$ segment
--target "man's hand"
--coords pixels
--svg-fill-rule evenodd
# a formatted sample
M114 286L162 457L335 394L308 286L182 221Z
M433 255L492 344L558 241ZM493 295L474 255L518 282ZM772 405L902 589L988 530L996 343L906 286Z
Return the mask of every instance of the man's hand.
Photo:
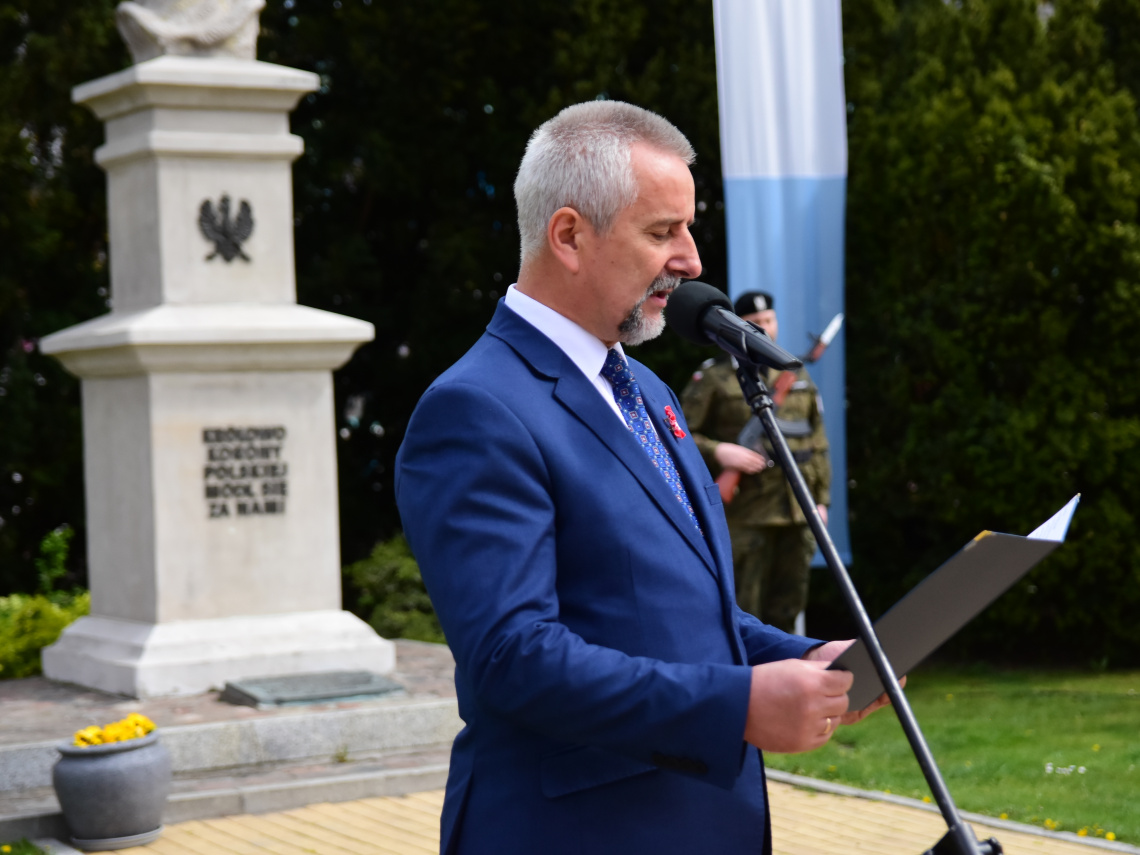
M803 657L803 661L814 661L829 664L836 659L849 647L855 643L853 639L828 642L807 652ZM878 709L891 703L888 696L885 692L863 710L846 712L837 723L845 725L856 723ZM899 681L900 686L905 686L906 682L905 674Z
M753 667L749 705L745 731L745 740L763 750L781 753L793 753L814 750L828 741L838 725L854 724L890 701L885 693L863 710L849 711L847 693L854 681L851 672L827 670L827 666L852 644L853 640L828 642L807 652L801 660L784 660ZM905 686L905 676L898 681Z
M733 469L748 474L754 474L767 468L767 459L762 455L743 446L726 442L720 442L715 448L714 455L716 460L721 467L727 469Z
M762 750L784 753L794 753L812 750L826 743L847 711L848 701L846 693L853 681L853 675L844 671L827 671L827 662L790 659L754 666L752 670L751 690L744 738Z

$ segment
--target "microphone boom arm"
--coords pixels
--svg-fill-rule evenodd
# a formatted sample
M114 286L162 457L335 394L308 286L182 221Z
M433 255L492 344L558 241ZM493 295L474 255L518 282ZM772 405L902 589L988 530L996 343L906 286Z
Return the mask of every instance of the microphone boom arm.
M825 527L801 472L775 420L774 404L755 366L738 358L737 377L746 401L765 429L773 446L777 462L782 466L825 559L857 624L859 637L866 647L948 828L947 835L923 855L1002 855L1002 847L995 838L979 842L970 827L962 820L890 663L873 629L870 619ZM746 339L742 330L740 340Z

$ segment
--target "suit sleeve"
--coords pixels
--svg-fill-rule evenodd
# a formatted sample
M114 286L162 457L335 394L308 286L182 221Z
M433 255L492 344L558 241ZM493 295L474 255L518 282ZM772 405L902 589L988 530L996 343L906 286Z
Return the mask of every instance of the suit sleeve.
M728 788L739 774L751 676L748 668L734 665L668 663L588 643L559 621L556 558L557 509L553 504L551 477L539 447L527 428L509 408L482 388L452 383L430 389L417 407L398 458L396 488L403 525L460 671L469 683L479 709L554 739L600 747L652 764L659 755L696 758L708 767L702 779Z
M736 620L746 652L748 665L756 665L793 658L801 658L810 649L825 642L819 639L793 635L766 624L754 616L736 607Z

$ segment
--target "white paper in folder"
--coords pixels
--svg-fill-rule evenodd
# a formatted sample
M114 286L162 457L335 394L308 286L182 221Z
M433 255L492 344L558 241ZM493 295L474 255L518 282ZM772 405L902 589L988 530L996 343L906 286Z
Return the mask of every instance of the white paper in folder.
M1076 494L1061 510L1027 536L1031 539L1055 541L1059 543L1064 541L1072 518L1080 499L1080 494Z
M896 674L900 676L917 665L1063 542L1080 497L1079 493L1053 516L1026 537L984 531L913 589L874 624L875 632ZM863 642L857 641L830 666L851 671L855 678L849 694L850 710L863 709L885 691Z

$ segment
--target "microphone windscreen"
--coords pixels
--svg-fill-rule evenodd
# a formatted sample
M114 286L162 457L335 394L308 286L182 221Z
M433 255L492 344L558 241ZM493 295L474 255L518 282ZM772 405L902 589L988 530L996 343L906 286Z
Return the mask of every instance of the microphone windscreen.
M710 343L709 338L702 326L701 321L707 311L718 306L732 312L732 304L723 292L711 285L696 280L683 283L670 294L664 312L666 322L671 329L683 338L698 344L706 345Z

